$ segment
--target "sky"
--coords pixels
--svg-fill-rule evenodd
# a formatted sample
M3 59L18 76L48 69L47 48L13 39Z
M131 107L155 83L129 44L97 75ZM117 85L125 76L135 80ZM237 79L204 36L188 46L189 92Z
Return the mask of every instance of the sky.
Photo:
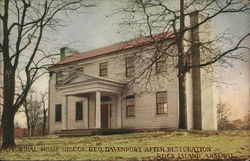
M62 17L65 21L63 26L54 31L47 31L47 38L50 42L47 47L50 53L59 53L59 49L62 47L70 47L82 52L85 51L110 45L115 43L132 39L138 36L138 29L130 28L127 26L122 26L121 24L124 20L124 15L116 13L117 9L125 5L120 1L118 2L114 0L99 0L96 7L81 10L85 13L78 13L70 14L71 19ZM249 69L250 69L249 65L250 57L248 52L245 57L246 62L236 61L232 61L233 67L218 70L219 75L225 83L219 84L218 96L219 96L222 102L225 102L232 107L233 114L231 118L242 118L249 109ZM212 30L214 35L222 33L226 31L233 34L238 37L242 36L245 33L249 32L250 24L250 14L235 14L233 15L224 15L216 18L212 23ZM48 76L44 76L35 85L38 90L44 91L48 86ZM18 122L21 125L25 124L25 119Z
M224 68L219 69L219 74L222 78L225 83L218 84L220 87L218 91L222 102L226 102L232 109L233 113L231 118L241 118L249 111L250 113L250 108L249 104L250 96L249 94L250 88L249 84L250 80L250 76L249 72L250 66L250 55L249 51L244 54L246 60L244 61L235 60L231 61L233 66L232 67ZM250 31L250 14L228 14L230 15L225 15L216 18L213 27L215 34L219 34L225 31L232 34L236 37L240 38ZM250 43L249 38L245 45L249 47Z

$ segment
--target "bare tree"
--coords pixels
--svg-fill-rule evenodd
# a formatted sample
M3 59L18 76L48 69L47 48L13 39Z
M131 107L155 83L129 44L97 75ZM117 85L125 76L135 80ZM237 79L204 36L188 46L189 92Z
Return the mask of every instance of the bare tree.
M56 26L61 25L62 19L59 19L58 15L65 12L66 16L68 12L77 10L81 7L89 7L85 0L72 0L70 1L62 0L3 0L1 3L1 7L3 11L0 15L0 20L2 25L1 30L3 30L3 40L0 44L0 50L3 55L4 68L3 72L4 76L3 97L4 101L3 105L2 124L3 131L2 140L2 148L13 146L15 146L14 135L14 118L15 114L24 102L31 87L36 80L44 73L43 69L47 66L47 62L44 61L49 57L41 48L42 41L44 37L44 32L48 29L55 29ZM16 69L23 70L24 88L20 90L16 90Z
M26 116L27 121L27 125L29 136L34 136L34 131L37 130L42 130L42 135L44 135L46 134L47 114L47 108L46 104L47 98L47 92L43 92L41 93L37 91L32 88L29 92L23 104L24 110L19 110L19 112L24 112Z
M246 112L248 113L246 114L243 120L243 125L244 123L243 128L243 129L248 130L250 130L250 112Z
M42 127L43 135L46 135L46 131L47 125L46 127L47 123L47 113L48 107L47 109L46 102L48 93L46 92L40 94L41 98L41 103L42 107L43 117Z
M217 106L217 119L218 129L222 130L225 129L227 128L225 127L229 124L229 120L228 120L231 114L231 108L228 104L220 102L219 102Z
M146 66L141 66L141 71L136 78L137 79L144 76L149 79L153 75L152 68L160 59L171 61L172 59L172 66L178 70L179 94L179 128L187 129L187 115L186 80L187 72L192 71L199 76L200 72L199 69L203 68L207 70L207 67L212 65L217 62L228 63L227 59L236 59L243 60L241 49L249 49L244 43L250 35L250 33L246 33L244 36L237 40L237 42L230 45L225 49L222 42L225 42L225 35L219 36L212 40L210 39L205 39L201 42L199 35L202 31L199 31L200 28L219 15L229 13L248 12L250 8L249 1L243 0L228 0L224 1L212 0L179 0L178 2L158 0L130 0L130 5L120 11L129 13L129 20L123 23L133 26L143 26L146 34L150 35L151 39L155 46L155 52L152 52L151 56L146 58L148 62ZM154 35L157 33L162 33L160 37ZM192 35L190 39L185 36L188 34ZM201 20L199 20L199 15L203 15ZM189 49L185 50L187 45ZM177 5L173 5L174 2Z
M37 116L41 114L41 111L40 106L36 105L40 103L37 103L38 100L35 96L36 91L34 89L30 89L28 94L24 102L23 103L24 110L20 110L19 108L19 112L23 112L25 113L27 125L28 133L29 136L33 136L33 131L34 133L35 128L37 125L39 117ZM36 116L38 117L35 117Z
M27 96L23 103L24 111L23 112L25 113L27 125L28 133L29 136L31 136L31 131L30 122L29 111L28 107L29 109L29 101L27 100L28 98L28 96ZM32 95L31 92L32 94L32 90L30 90L29 94L30 92L30 95ZM33 96L30 96L29 100L30 99L31 101L32 97Z
M34 136L34 132L37 128L38 124L42 121L42 117L43 111L41 106L41 102L38 100L33 100L29 102L29 105L30 107L28 112L30 120L29 118L30 123L29 121L31 132L31 136Z

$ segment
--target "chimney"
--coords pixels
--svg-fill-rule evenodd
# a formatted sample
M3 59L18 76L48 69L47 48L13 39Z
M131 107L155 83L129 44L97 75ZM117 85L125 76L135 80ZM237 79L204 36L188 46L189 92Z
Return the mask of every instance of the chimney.
M65 58L70 56L74 54L75 54L79 53L75 50L71 49L67 47L64 47L60 48L61 59L60 60L66 59Z
M202 112L201 92L201 77L200 68L193 68L192 71L192 76L193 96L193 128L197 130L201 130L202 128ZM200 63L200 44L199 46L200 38L199 26L191 30L191 55L192 61L191 59L192 65L199 65ZM199 17L201 15L197 12L193 12L190 16L190 27L196 26L199 22Z
M68 47L64 47L60 48L60 55L61 53L60 57L61 56L60 60L63 60L65 57L65 51L67 48Z

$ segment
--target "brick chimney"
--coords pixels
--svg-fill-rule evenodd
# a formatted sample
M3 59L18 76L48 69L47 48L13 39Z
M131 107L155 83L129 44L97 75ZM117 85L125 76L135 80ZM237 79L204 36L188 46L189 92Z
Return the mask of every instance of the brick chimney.
M78 52L67 47L62 47L61 49L60 47L60 52L61 56L60 60L66 59L65 58L70 56L74 54L77 54Z
M192 76L193 96L193 128L197 130L201 130L202 128L202 112L201 93L201 75L200 68L196 68L192 69ZM200 47L199 43L200 41L200 36L199 27L195 28L191 31L191 49L192 65L199 65L200 63ZM199 13L197 12L195 12L190 15L190 25L191 27L196 26L199 22Z

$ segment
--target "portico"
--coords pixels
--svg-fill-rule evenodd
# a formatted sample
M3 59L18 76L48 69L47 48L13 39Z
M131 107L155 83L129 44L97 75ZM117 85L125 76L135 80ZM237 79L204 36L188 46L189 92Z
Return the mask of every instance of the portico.
M63 95L62 114L63 118L62 121L64 129L73 129L75 128L82 129L97 128L95 129L112 128L121 128L122 116L121 104L122 90L125 86L125 83L118 82L108 79L98 77L94 77L89 75L76 73L70 77L65 79L62 83L58 84L57 88L61 91ZM77 112L75 106L76 102L82 102L83 109L82 116L83 117L81 121L74 119Z

